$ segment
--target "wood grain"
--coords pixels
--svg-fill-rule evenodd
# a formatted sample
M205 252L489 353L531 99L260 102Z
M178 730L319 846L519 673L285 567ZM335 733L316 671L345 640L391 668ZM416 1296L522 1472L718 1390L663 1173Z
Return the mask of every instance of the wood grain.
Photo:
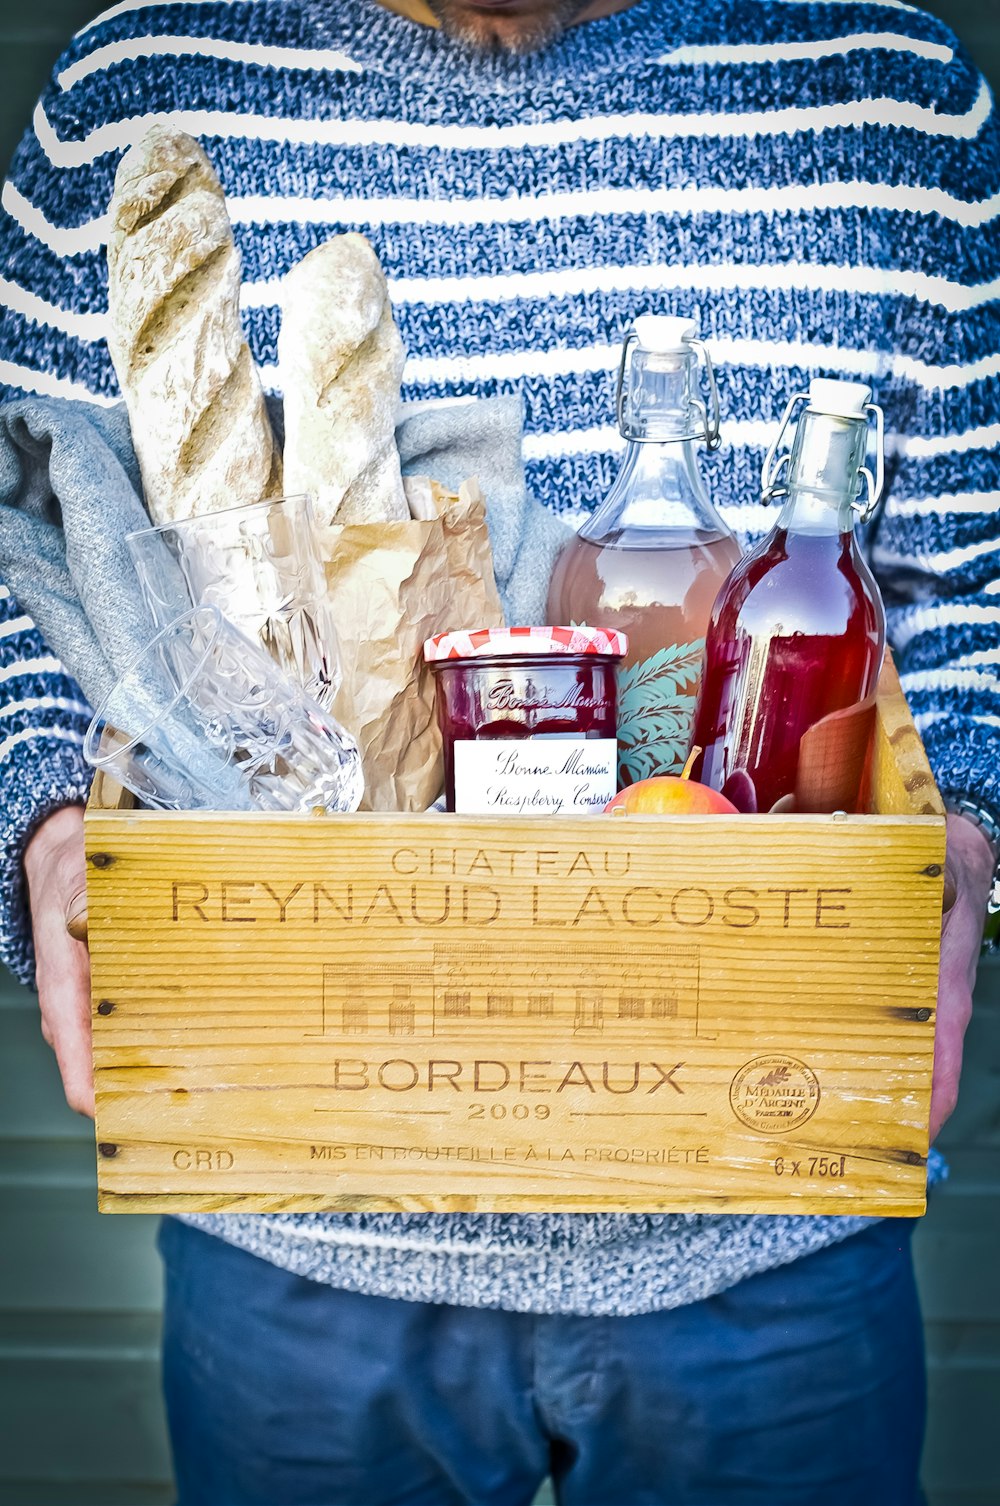
M295 817L126 811L106 790L87 816L101 1204L106 1210L592 1210L917 1213L923 1210L945 823L937 814L516 820L445 816ZM933 800L911 777L919 765L903 703L889 675L881 719L888 760L874 766L875 804Z
M876 708L876 723L870 774L871 793L869 807L875 813L889 815L944 815L944 806L934 780L924 748L909 711L891 655L887 653L880 680Z

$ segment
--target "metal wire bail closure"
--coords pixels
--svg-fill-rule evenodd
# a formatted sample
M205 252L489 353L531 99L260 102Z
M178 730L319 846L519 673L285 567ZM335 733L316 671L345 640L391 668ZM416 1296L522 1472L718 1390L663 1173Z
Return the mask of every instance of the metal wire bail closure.
M809 402L809 393L799 393L789 399L784 410L778 432L766 454L762 470L762 503L767 506L776 497L787 495L788 487L779 484L779 479L783 470L787 467L791 457L790 451L786 451L778 458L778 451L797 405L802 402Z
M720 447L720 424L721 418L719 393L710 353L704 342L699 339L689 339L688 342L701 359L704 367L709 393L709 408L700 400L695 399L695 404L702 416L704 424L704 440L709 451L713 452Z
M696 397L691 403L701 417L702 425L700 430L687 434L673 436L676 440L702 439L710 452L720 448L720 402L714 370L708 349L702 340L689 338L685 341L699 357L704 367L708 386L709 404ZM617 375L615 406L617 426L623 437L639 443L664 441L651 441L627 431L625 416L625 385L632 348L639 342L634 326L626 332Z
M884 468L884 414L879 404L869 403L863 407L863 414L875 419L875 437L876 467L874 477L868 465L859 467L859 478L864 487L864 496L856 498L851 505L863 524L870 521L882 497L885 479ZM782 483L782 474L787 468L791 458L790 450L778 453L797 405L811 401L809 393L798 393L789 400L783 412L778 432L767 452L762 469L762 503L768 506L773 499L788 495L788 487Z
M885 481L884 466L884 415L880 405L869 402L864 409L865 414L874 416L875 422L876 450L876 469L874 478L868 466L860 467L859 476L866 486L866 496L856 499L852 505L863 524L869 522L876 510L883 494Z

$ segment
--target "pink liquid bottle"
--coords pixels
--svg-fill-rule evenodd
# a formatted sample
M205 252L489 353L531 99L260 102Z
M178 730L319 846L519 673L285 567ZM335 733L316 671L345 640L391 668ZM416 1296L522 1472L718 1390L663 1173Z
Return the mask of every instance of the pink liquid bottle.
M725 583L713 608L692 742L702 749L693 777L726 794L743 812L857 810L874 720L873 696L884 653L885 621L879 589L857 546L853 525L872 516L883 487L882 412L870 402L871 390L858 383L818 379L788 404L779 434L764 463L763 499L785 498L776 527L744 556ZM790 452L779 453L783 436L799 403L805 403ZM870 418L876 420L876 476L865 466Z
M619 430L628 443L624 459L607 498L562 550L553 572L546 611L551 624L581 623L626 632L629 651L618 677L619 780L626 785L656 775L678 772L685 761L709 615L719 588L739 557L739 545L709 502L699 473L697 443L718 448L719 403L710 359L688 320L648 314L637 319L623 346L616 405ZM704 364L708 386L708 404L699 395L699 354Z

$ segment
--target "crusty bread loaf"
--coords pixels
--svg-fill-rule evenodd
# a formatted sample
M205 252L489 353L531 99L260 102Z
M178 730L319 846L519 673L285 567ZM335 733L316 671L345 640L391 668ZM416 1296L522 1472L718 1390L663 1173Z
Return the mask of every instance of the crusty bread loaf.
M405 353L392 316L385 279L376 253L364 237L353 233L332 238L306 256L285 276L279 351L285 413L285 485L290 494L306 490L314 495L319 525L406 520L410 515L403 489L394 434Z
M242 331L239 309L240 264L220 185L203 150L191 137L165 126L155 126L121 159L110 209L109 264L109 347L128 410L148 508L155 522L164 523L281 494L281 467L256 369Z

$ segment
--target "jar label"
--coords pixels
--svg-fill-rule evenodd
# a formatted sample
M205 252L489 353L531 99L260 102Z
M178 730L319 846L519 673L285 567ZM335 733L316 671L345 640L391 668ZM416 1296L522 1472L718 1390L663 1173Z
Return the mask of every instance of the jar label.
M454 744L455 806L456 813L510 815L580 815L600 813L617 791L617 740L610 738L542 737L513 740L457 740Z
M687 757L705 640L700 638L688 643L664 647L646 659L620 669L618 679L618 719L619 761L623 780L632 783L655 776L679 773Z

